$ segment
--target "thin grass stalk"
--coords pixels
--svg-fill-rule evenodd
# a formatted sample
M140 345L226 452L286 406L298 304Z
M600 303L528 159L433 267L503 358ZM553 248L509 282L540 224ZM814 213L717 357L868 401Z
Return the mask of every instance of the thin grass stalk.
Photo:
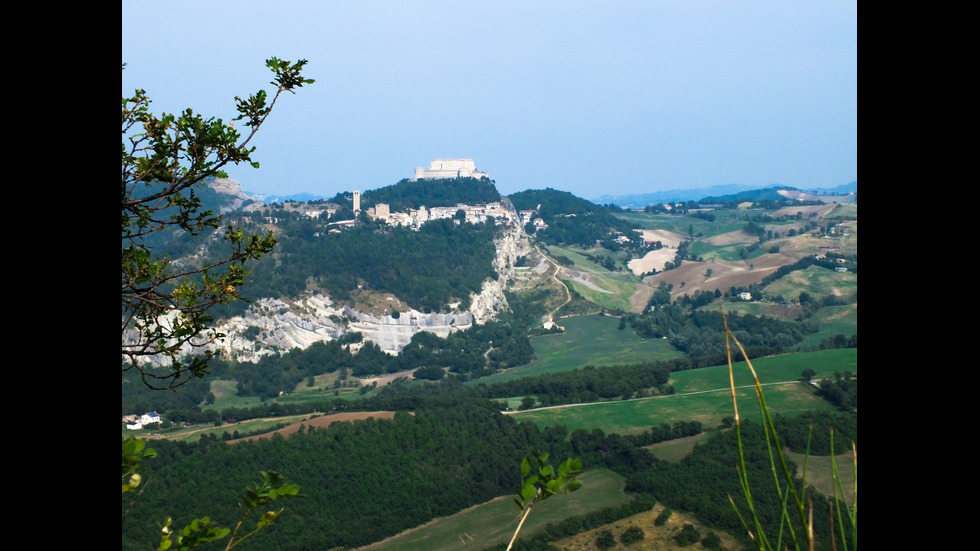
M725 343L734 415L734 423L738 453L738 462L736 469L743 493L745 495L752 522L752 529L735 504L730 494L729 499L738 516L749 535L760 549L770 549L771 547L763 530L755 509L750 486L748 481L741 435L741 426L734 380L732 358L729 339L725 338ZM730 334L727 324L727 319L722 311L722 315L726 336Z
M852 551L856 551L857 543L857 469L856 446L852 441L854 479L853 492L853 500L849 510L852 523L851 525L852 535Z
M772 458L772 451L774 447L787 484L787 490L793 495L795 508L798 513L801 526L805 527L808 523L804 505L805 487L803 496L797 493L795 484L786 459L779 442L778 434L775 429L774 421L766 404L760 381L749 358L741 344L735 336L729 332L732 339L738 347L753 377L763 419L763 425L766 431L766 441L769 450L774 477L780 494L782 493L775 470L776 466L775 462ZM789 526L795 542L797 536L790 522ZM770 446L769 437L770 433L776 446ZM783 515L789 514L784 510Z
M837 522L845 551L856 551L857 526L856 517L857 481L856 458L856 446L852 443L854 470L854 489L853 506L847 503L847 495L840 478L836 462L834 442L834 431L831 426L830 438L831 448L831 464L835 507L837 518ZM847 516L851 526L851 533L853 549L848 547L847 535L845 525L842 518L841 507L842 501L847 512Z
M763 425L773 478L779 495L784 498L777 544L777 549L782 547L782 542L784 526L788 529L795 547L799 549L799 539L788 514L788 496L793 495L794 505L800 517L801 526L808 527L808 522L802 497L797 493L792 475L780 446L777 432L767 406L758 376L744 348L727 325L727 318L722 310L722 316L726 337L725 341L734 414L740 466L739 479L746 497L757 536L757 545L762 549L770 548L754 506L745 468L740 426L740 419L738 414L731 354L730 341L734 341L746 362L752 374L763 420ZM776 458L772 455L773 446L788 487L784 495L776 468ZM813 549L812 524L809 530L803 529L808 549ZM743 525L748 530L746 522L742 519ZM730 501L734 502L729 495Z

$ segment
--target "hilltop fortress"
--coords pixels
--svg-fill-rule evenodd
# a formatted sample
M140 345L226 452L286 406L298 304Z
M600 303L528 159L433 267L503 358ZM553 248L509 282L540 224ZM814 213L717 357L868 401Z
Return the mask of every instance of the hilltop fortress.
M429 169L424 169L420 167L415 168L413 181L421 179L431 179L471 177L479 179L486 177L488 178L488 174L476 170L474 161L471 159L439 159L431 161Z

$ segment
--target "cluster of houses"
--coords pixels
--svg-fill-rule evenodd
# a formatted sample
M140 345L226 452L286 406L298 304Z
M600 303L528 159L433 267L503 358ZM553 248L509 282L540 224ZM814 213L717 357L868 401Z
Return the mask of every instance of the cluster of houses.
M849 270L843 266L839 266L835 268L835 271L843 273L847 272ZM814 258L817 260L826 260L826 255L820 254L816 254ZM847 259L842 258L837 258L836 260L838 264L845 264Z
M514 223L515 219L512 211L506 208L498 201L483 205L472 205L460 204L450 207L435 207L427 208L423 205L418 209L411 209L407 212L392 212L388 204L380 203L366 209L365 214L372 220L381 220L392 226L403 226L418 230L425 222L441 219L452 219L456 217L458 212L462 211L465 215L464 222L477 223L485 223L491 217L502 223ZM331 221L329 233L338 233L345 227L355 226L356 220ZM309 218L317 219L324 215L331 216L335 210L324 209L307 211L303 214ZM355 212L360 213L359 205L355 205ZM269 219L270 224L275 222Z
M512 211L506 208L499 202L494 202L483 205L474 205L458 204L452 207L435 207L427 208L423 206L418 209L411 209L407 212L390 212L389 205L380 203L366 210L367 216L373 220L382 220L390 225L394 225L411 227L416 229L426 222L441 219L452 219L461 211L465 214L465 222L476 223L484 223L491 217L502 222L511 223L515 221Z
M144 426L155 423L161 423L161 417L156 411L145 413L141 416L133 415L128 415L123 417L123 422L126 423L126 428L129 430L141 430Z

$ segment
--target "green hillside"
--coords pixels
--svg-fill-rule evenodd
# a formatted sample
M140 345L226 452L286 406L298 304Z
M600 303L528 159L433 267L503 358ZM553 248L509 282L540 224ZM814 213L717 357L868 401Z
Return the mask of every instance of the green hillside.
M706 428L717 427L724 418L732 415L732 403L727 365L674 372L670 377L677 394L664 396L588 404L571 407L559 406L512 413L518 421L532 421L539 426L564 425L572 432L579 429L634 434L663 423L671 423L679 419L700 421ZM808 411L836 411L835 407L818 396L812 386L799 382L800 374L804 369L813 369L817 374L816 379L832 377L834 371L857 373L857 349L838 349L765 358L752 361L767 394L767 403L773 412L793 416ZM738 402L745 405L740 411L744 418L759 419L759 412L755 402L755 392L750 373L744 362L733 365Z
M157 527L159 513L206 510L227 525L235 516L236 495L263 469L277 469L299 484L307 499L288 502L282 523L264 533L253 545L285 550L369 547L383 551L503 545L513 532L517 509L508 497L518 482L517 465L530 448L549 450L556 459L575 456L587 461L584 491L547 501L533 516L523 532L528 539L558 537L609 525L638 512L626 509L638 503L683 508L699 521L741 538L739 527L713 506L717 496L733 490L729 442L718 437L733 415L722 318L747 349L760 378L770 410L792 421L812 414L843 415L835 402L856 410L857 349L856 254L846 258L854 270L844 273L820 265L794 266L759 279L749 287L755 300L742 302L733 291L658 292L623 267L641 251L628 241L613 239L637 228L675 232L693 239L684 254L722 259L739 257L738 245L722 244L730 232L742 232L751 221L763 228L790 227L786 219L764 221L773 211L714 210L712 215L616 212L552 190L511 196L517 208L539 208L550 226L530 236L548 270L523 288L508 288L510 310L492 321L442 338L422 331L396 356L354 335L270 355L255 364L222 358L212 361L212 380L193 380L178 392L157 395L124 376L123 409L157 410L168 425L137 432L144 437L167 437L145 475L156 482L129 514L122 548L144 548ZM311 289L354 304L366 293L390 293L422 311L443 311L448 302L461 301L494 274L494 225L431 221L417 231L362 220L341 232L329 232L329 224L271 205L265 210L231 215L243 223L273 228L279 241L276 251L257 265L246 295L292 297ZM232 446L228 440L326 413L396 411L393 419L353 421ZM405 181L362 197L402 205L436 201L454 188L432 188L423 198ZM750 424L760 418L754 385L744 362L735 362L735 385L741 419ZM674 434L653 453L649 448L663 429L682 422L694 427L687 441ZM552 319L562 329L543 334L541 319ZM689 486L668 490L667 472ZM688 487L705 487L712 497L698 500ZM199 243L176 241L173 250L197 250ZM688 458L722 454L717 464ZM810 370L817 385L800 381L803 370ZM476 192L490 191L493 183L481 181ZM224 316L241 309L237 306L214 311ZM572 311L605 312L563 317Z

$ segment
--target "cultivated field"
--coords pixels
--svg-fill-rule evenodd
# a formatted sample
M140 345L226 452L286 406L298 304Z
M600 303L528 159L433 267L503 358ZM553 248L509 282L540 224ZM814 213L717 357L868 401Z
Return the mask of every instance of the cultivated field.
M448 517L440 518L377 543L359 548L354 551L455 551L472 548L479 550L493 545L506 544L516 531L520 510L508 494ZM521 530L521 536L530 536L541 530L549 523L558 522L566 518L624 504L631 499L623 491L625 480L620 476L603 468L585 472L580 478L583 482L583 491L553 497L536 505ZM519 482L519 473L515 473L515 488Z
M314 428L326 428L336 422L351 422L370 418L379 419L392 419L396 413L392 411L379 411L377 412L349 412L318 416L308 419L290 424L280 429L262 434L233 440L229 440L229 443L271 438L274 434L279 434L285 436L298 432L301 428L305 429Z
M733 414L727 365L672 373L671 379L676 395L536 409L511 413L520 421L531 421L542 427L559 424L566 425L570 433L580 428L586 430L601 429L608 433L638 433L663 423L671 424L679 420L700 421L706 429L718 427L724 418ZM857 349L834 349L807 353L790 354L752 360L763 385L767 404L774 413L793 416L809 411L837 411L832 405L816 395L813 388L799 381L800 373L807 368L814 369L817 378L832 377L834 371L849 371L857 375ZM745 363L738 363L733 366L737 397L742 418L759 419L754 384Z

